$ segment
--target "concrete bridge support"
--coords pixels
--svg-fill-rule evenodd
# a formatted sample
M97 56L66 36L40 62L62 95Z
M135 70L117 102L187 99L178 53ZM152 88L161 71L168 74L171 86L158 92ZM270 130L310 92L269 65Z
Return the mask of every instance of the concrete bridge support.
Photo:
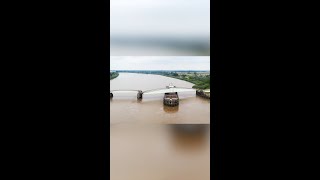
M203 98L210 99L210 95L209 97L203 90L197 90L196 93L196 95L202 97Z
M179 104L179 97L177 92L173 92L175 93L165 93L163 100L164 105L174 107L174 106L178 106Z
M143 93L140 89L137 94L137 99L142 99L143 97Z

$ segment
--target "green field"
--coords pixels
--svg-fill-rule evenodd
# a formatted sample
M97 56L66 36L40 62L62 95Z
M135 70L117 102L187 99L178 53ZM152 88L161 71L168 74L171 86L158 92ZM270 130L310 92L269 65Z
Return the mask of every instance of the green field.
M196 85L193 86L194 89L210 89L210 74L206 73L201 73L195 72L189 73L185 73L169 72L171 73L166 73L163 75L170 77L186 81L190 82Z

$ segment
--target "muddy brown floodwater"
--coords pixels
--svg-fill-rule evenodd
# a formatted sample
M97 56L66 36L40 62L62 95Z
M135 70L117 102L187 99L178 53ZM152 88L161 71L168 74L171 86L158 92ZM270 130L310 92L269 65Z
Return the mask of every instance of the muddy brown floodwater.
M210 101L196 96L194 92L179 92L180 103L178 107L167 107L163 105L163 94L155 95L143 95L142 101L138 101L136 97L138 92L113 92L114 96L110 102L110 112L111 120L110 124L115 124L127 122L144 123L171 124L210 124ZM110 86L111 90L143 90L141 91L160 88L164 88L171 83L178 87L182 87L191 88L194 84L185 81L157 75L126 73L120 73L118 77L110 81Z
M110 176L110 180L210 180L210 101L196 96L195 92L179 93L180 103L177 108L171 108L163 106L163 94L155 95L143 95L142 101L137 101L136 92L115 92L113 98L110 102ZM183 81L158 75L137 74L129 73L121 73L116 79L110 81L111 86L111 90L120 89L144 90L164 88L171 83L178 87L192 88L193 84L188 82Z

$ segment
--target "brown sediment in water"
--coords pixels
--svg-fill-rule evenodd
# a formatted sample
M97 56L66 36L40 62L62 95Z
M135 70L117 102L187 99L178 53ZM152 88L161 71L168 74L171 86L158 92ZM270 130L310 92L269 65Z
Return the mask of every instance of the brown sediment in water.
M196 96L195 92L193 93L179 93L179 106L173 107L163 106L163 94L148 96L143 94L143 99L137 100L137 92L119 93L115 92L113 97L110 102L110 180L159 180L174 179L192 180L197 179L206 180L210 180L210 101ZM192 83L157 75L135 74L130 74L123 73L118 77L110 82L112 89L128 89L146 90L160 88L164 88L171 83L179 87L193 87ZM192 124L207 124L201 126ZM187 127L183 124L189 124Z
M179 93L179 107L175 109L172 109L164 107L163 100L164 94L154 95L143 95L143 99L137 101L137 92L131 92L121 93L114 92L112 100L110 101L111 123L126 122L140 122L149 123L172 124L210 124L210 101L197 97L195 92L189 92ZM122 75L110 82L111 89L131 89L142 90L142 91L159 88L164 88L171 83L178 87L192 88L193 84L188 82L158 75L137 74L131 73L119 73Z

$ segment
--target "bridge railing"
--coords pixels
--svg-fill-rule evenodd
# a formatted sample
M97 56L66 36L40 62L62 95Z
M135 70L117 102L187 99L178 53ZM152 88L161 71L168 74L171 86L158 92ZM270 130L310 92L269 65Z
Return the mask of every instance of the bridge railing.
M158 89L154 89L143 91L143 93L151 92L160 90L164 90L166 88L156 88Z

